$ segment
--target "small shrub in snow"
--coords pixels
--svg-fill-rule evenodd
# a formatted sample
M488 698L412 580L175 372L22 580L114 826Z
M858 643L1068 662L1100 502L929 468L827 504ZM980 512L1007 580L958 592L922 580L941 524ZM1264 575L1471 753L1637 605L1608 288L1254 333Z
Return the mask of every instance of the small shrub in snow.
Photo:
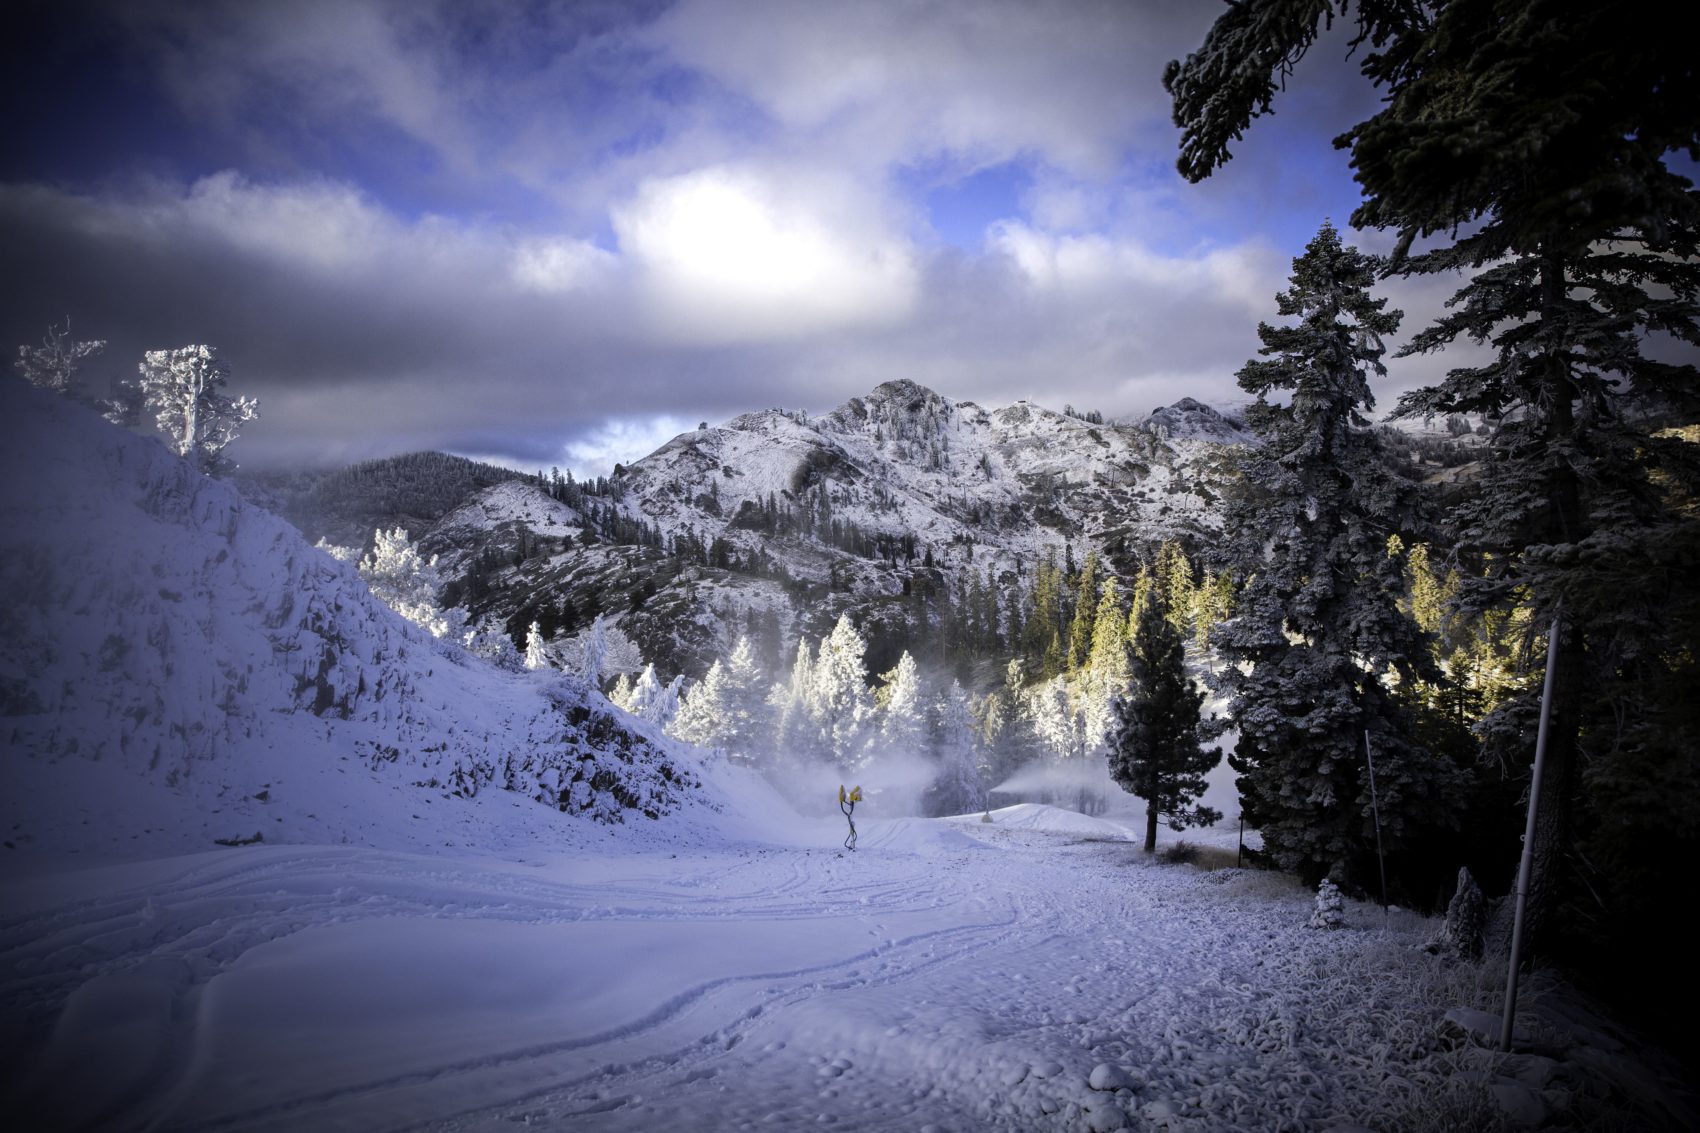
M1338 885L1325 877L1318 886L1315 903L1315 909L1309 923L1311 927L1329 929L1343 928L1344 920L1343 900Z

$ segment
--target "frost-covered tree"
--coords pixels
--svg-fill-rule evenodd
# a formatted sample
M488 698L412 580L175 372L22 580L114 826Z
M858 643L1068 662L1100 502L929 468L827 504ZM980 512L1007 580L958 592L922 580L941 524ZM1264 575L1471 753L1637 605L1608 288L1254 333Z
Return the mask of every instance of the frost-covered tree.
M227 466L222 454L225 447L237 437L240 426L258 416L258 401L250 397L230 397L224 393L231 370L210 346L196 345L176 349L147 351L139 368L138 382L159 429L164 433L172 450L200 470L213 475Z
M552 668L547 648L539 622L533 620L528 628L526 648L524 656L524 668L533 671Z
M1183 639L1168 615L1164 593L1159 588L1147 600L1133 638L1126 646L1129 681L1117 703L1116 728L1109 752L1110 774L1121 787L1146 802L1145 852L1155 852L1158 822L1165 818L1173 830L1218 822L1222 814L1197 802L1207 788L1206 777L1220 759L1220 750L1203 746L1211 731L1200 715L1204 698L1186 672Z
M823 755L809 707L814 677L814 659L807 639L800 637L792 667L787 678L776 683L770 693L768 703L773 723L772 749L775 762L781 766L808 762Z
M581 643L579 669L579 675L593 688L599 689L608 653L605 615L598 614L585 634Z
M664 689L657 676L653 664L647 664L637 679L632 685L631 690L624 703L619 705L633 715L643 719L652 719L664 695Z
M1404 562L1388 548L1388 533L1409 527L1415 506L1414 486L1392 471L1362 412L1374 405L1367 378L1384 373L1382 337L1396 330L1401 316L1369 293L1377 261L1345 246L1327 222L1294 262L1290 288L1277 296L1278 311L1294 325L1258 327L1264 359L1249 362L1238 374L1240 386L1257 397L1247 416L1262 442L1242 455L1244 494L1229 507L1226 542L1244 584L1236 614L1217 629L1217 647L1228 663L1220 677L1240 740L1229 761L1237 772L1243 811L1276 861L1312 882L1330 874L1343 881L1373 863L1374 829L1364 736L1373 736L1383 834L1395 846L1422 827L1450 820L1452 768L1412 741L1413 725L1392 685L1427 671L1429 643L1401 605ZM1277 391L1286 395L1285 405L1268 400Z
M614 685L607 694L608 700L615 706L627 711L631 710L633 687L629 674L621 673L616 680Z
M967 696L959 681L953 681L937 704L935 754L939 769L930 791L930 808L934 814L948 815L963 814L982 809L986 804L985 793L979 771L979 749L978 734Z
M423 559L404 528L398 527L390 531L375 531L373 550L358 563L358 571L374 595L399 614L437 636L459 640L464 626L464 613L457 609L444 610L438 603L441 580L437 568L437 558Z
M685 742L705 747L720 747L733 729L733 713L726 668L717 658L705 675L684 694L679 710L668 726L668 733Z
M872 702L868 691L864 661L866 642L845 614L840 616L831 633L821 642L813 670L807 701L809 715L827 752L840 769L853 770L866 760L865 739L871 716Z
M761 708L758 699L760 671L748 636L740 638L727 661L714 660L706 674L683 695L678 711L669 724L668 733L696 745L723 748L731 755L746 760L752 758L760 741Z
M889 753L912 754L922 750L926 729L925 707L922 700L918 667L908 651L904 651L895 667L884 676L879 717L879 744Z
M105 340L73 341L70 337L70 321L68 317L62 329L51 325L40 346L19 345L15 368L24 379L35 385L65 395L75 394L75 377L82 360L102 352L107 344Z

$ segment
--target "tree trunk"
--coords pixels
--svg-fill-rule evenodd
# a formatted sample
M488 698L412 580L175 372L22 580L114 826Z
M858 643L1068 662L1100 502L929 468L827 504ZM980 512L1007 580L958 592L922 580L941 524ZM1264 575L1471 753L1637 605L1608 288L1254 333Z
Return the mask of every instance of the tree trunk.
M1145 843L1144 848L1146 853L1153 853L1155 849L1158 824L1158 811L1155 803L1148 804Z

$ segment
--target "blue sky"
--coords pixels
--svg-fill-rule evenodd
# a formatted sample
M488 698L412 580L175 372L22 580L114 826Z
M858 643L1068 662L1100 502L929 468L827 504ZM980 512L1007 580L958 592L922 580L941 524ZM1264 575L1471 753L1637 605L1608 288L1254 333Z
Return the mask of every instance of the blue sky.
M13 342L34 341L57 320L112 344L89 373L97 383L132 369L142 350L208 341L232 363L235 385L262 398L262 416L233 453L250 466L333 463L426 447L474 453L529 467L559 464L592 473L640 455L678 429L771 405L824 410L887 379L906 376L952 396L997 406L1042 388L1051 401L1131 415L1187 395L1226 404L1292 260L1325 215L1343 225L1358 196L1331 138L1373 105L1336 37L1315 51L1272 118L1259 122L1223 174L1198 187L1180 180L1161 66L1196 46L1217 9L1197 2L946 3L683 0L673 3L231 2L29 3L8 6L1 94L9 136L0 153L0 239L12 264L1 319ZM1427 381L1439 364L1422 359L1394 374L1389 388ZM1432 311L1444 289L1395 293L1398 305Z

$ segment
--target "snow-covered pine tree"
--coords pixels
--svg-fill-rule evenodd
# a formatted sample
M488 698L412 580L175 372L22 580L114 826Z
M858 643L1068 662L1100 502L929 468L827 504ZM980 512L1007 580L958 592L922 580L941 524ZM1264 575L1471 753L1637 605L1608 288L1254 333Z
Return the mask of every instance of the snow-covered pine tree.
M1184 643L1167 610L1164 590L1155 587L1144 605L1135 633L1125 650L1128 680L1116 704L1116 727L1109 750L1109 773L1123 789L1146 802L1145 852L1154 853L1159 819L1165 818L1173 830L1218 822L1222 814L1197 802L1206 789L1206 777L1222 757L1219 749L1203 747L1212 730L1200 716L1204 695L1186 673Z
M925 708L922 701L918 666L908 651L904 651L895 667L884 676L879 715L879 743L884 752L902 755L914 755L923 749L926 730Z
M579 674L591 688L600 688L602 676L608 650L605 615L599 613L594 620L583 638L579 663Z
M636 681L632 685L631 690L622 707L633 715L643 719L652 719L658 703L663 696L664 691L652 663L646 665Z
M422 559L405 529L399 526L390 531L375 530L373 550L359 561L358 569L373 595L399 614L440 638L460 640L464 627L464 613L458 609L443 610L436 598L441 587L436 558Z
M954 680L938 701L934 747L939 770L929 792L929 811L936 815L964 814L983 809L986 804L985 793L979 772L979 748L977 731L966 693L959 682Z
M814 660L807 638L800 637L791 670L785 680L775 682L767 700L772 724L771 755L776 766L798 765L823 757L823 752L809 707L814 678Z
M524 657L524 665L527 670L535 671L552 668L539 622L535 620L530 623L527 635L527 642Z
M1412 679L1429 665L1429 643L1401 606L1404 562L1388 549L1388 533L1409 527L1416 503L1413 485L1393 472L1361 412L1374 404L1367 376L1384 373L1382 337L1396 330L1401 316L1369 293L1377 262L1342 243L1326 221L1294 265L1290 288L1277 296L1278 311L1297 325L1258 327L1265 359L1249 362L1238 374L1241 387L1258 397L1247 416L1263 443L1242 454L1244 493L1229 506L1225 540L1244 586L1235 615L1216 630L1217 649L1229 663L1220 676L1240 740L1229 761L1236 771L1245 819L1262 833L1267 853L1310 883L1331 875L1342 881L1374 867L1373 825L1364 736L1372 733L1384 835L1394 847L1417 829L1449 821L1454 770L1413 741L1411 721L1388 681L1395 675ZM1276 391L1288 392L1285 405L1267 399Z
M607 693L607 697L611 704L626 711L631 711L633 687L629 674L621 672L614 685Z
M250 397L231 398L224 393L231 368L208 345L194 345L176 349L147 351L141 364L137 381L170 448L204 473L217 474L229 467L222 454L225 447L237 437L239 427L258 416L258 401Z
M685 693L678 711L667 727L668 734L685 742L705 747L721 747L731 730L732 711L725 666L716 658L702 679Z
M101 352L107 345L105 340L72 341L70 337L70 321L67 317L63 328L50 326L40 346L19 345L15 368L22 377L33 384L67 396L76 395L75 376L83 360Z
M866 759L865 740L872 707L863 659L866 651L865 641L845 613L839 617L832 631L820 644L807 701L809 715L830 757L842 770L850 771L859 767Z

